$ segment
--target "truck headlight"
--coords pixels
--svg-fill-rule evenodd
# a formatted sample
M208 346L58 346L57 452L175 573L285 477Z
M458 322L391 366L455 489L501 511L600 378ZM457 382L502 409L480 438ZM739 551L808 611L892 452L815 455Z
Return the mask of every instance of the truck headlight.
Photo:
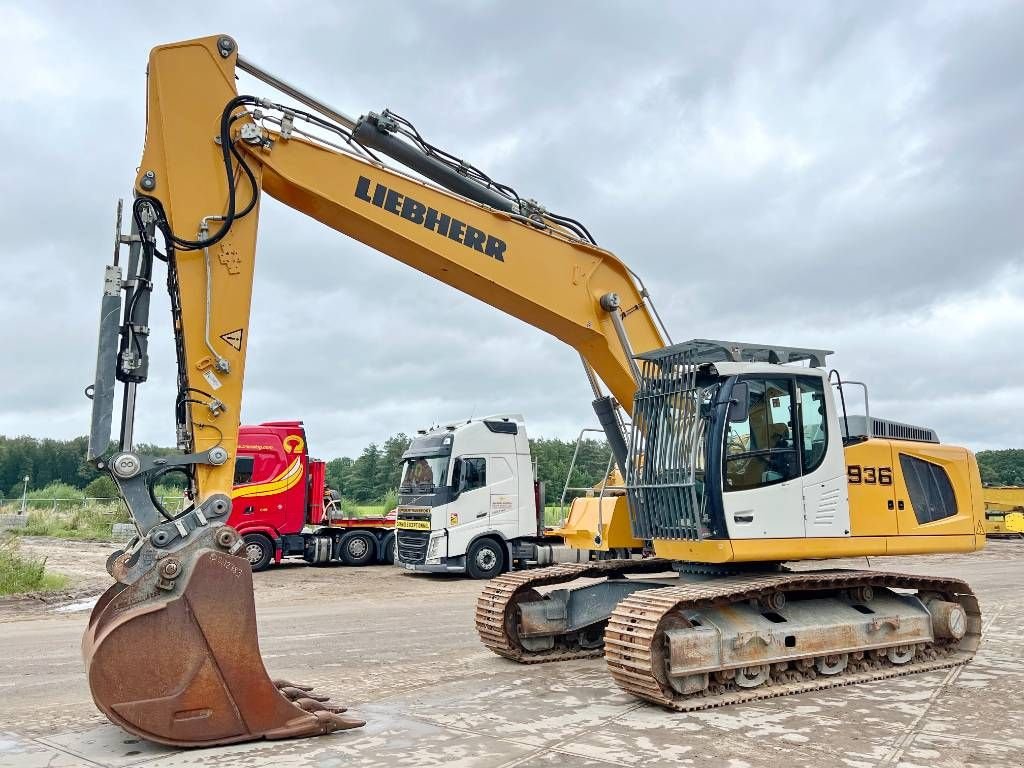
M426 556L426 562L432 564L439 563L444 539L443 534L433 536L429 541Z

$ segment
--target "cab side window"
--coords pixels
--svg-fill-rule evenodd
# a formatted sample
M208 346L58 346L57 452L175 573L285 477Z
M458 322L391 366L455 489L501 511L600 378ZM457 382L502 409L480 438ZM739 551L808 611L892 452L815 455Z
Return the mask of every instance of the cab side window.
M802 473L807 474L818 468L824 459L828 442L828 430L823 380L816 377L802 377L796 377L799 396L802 443Z
M268 482L277 476L298 457L285 455L283 465L281 455L273 450L260 450L251 455L237 455L235 465L234 484L239 485Z
M460 470L459 491L463 492L486 486L486 458L462 458L460 461Z
M240 485L252 482L253 471L254 467L254 458L251 456L237 456L235 462L234 481L234 485Z
M956 496L947 473L944 468L936 464L900 452L899 457L901 467L906 483L912 507L919 525L954 516L957 514Z
M797 477L800 472L793 427L793 406L790 379L749 379L748 384L748 406L747 419L741 422L729 422L726 438L726 466L725 491L745 490L786 481Z

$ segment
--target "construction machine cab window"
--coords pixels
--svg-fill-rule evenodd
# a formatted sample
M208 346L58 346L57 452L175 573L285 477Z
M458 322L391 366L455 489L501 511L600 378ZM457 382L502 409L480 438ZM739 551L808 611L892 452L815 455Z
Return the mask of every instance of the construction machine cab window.
M828 434L823 380L816 377L799 376L797 379L802 445L801 461L803 474L808 474L820 466L826 453Z
M742 420L729 419L726 443L726 490L745 490L783 482L814 471L823 463L828 443L828 432L823 381L819 377L797 376L793 378L746 378L746 418ZM794 428L794 391L798 395L796 411L799 433Z
M745 420L729 422L726 443L726 490L746 490L791 480L799 475L799 465L794 437L791 388L792 379L747 379L748 406Z

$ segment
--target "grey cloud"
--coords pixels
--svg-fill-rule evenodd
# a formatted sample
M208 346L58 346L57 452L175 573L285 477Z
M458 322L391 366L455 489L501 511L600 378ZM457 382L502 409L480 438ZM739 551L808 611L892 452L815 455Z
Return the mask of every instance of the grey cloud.
M57 4L0 7L1 137L9 155L0 171L3 281L0 320L6 330L0 432L68 436L86 431L87 407L79 392L92 375L94 327L102 264L109 258L113 202L129 190L144 136L144 64L151 45L221 31L233 34L246 55L353 114L388 106L411 119L433 141L484 166L495 177L586 223L602 243L644 275L676 339L701 336L828 346L846 376L871 381L874 410L894 418L934 425L945 438L978 448L1021 446L1024 291L1024 229L1018 209L1024 187L1024 151L1015 139L1024 114L1024 9L1017 3L917 4L770 4L483 3L304 4L283 14L280 4L253 2L241 14L236 7ZM352 453L370 440L475 411L523 411L534 434L569 436L593 419L577 356L562 344L267 200L262 219L244 419L305 418L320 454ZM170 443L174 369L164 300L154 306L154 380L145 388L140 439Z

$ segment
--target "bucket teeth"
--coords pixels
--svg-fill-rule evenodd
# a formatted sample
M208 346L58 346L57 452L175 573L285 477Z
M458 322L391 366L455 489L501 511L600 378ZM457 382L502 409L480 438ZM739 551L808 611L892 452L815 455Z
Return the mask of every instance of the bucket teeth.
M314 693L312 687L282 686L277 689L291 701L295 701L302 698L314 700L318 702L328 702L331 697L320 694Z
M293 700L295 705L308 712L313 712L324 711L339 714L343 713L347 711L347 707L332 704L306 697L300 697Z
M280 689L291 688L297 688L300 690L309 691L313 689L313 686L309 685L304 685L301 683L294 683L289 680L285 680L284 678L275 678L269 682L271 682Z
M347 730L361 727L365 725L365 721L359 718L323 710L312 713L325 728L324 733L329 733L340 730Z
M269 740L275 740L324 735L338 731L353 729L365 725L365 721L351 716L321 710L315 712L307 713L302 711L304 717L289 722L282 727L265 732L260 736Z

